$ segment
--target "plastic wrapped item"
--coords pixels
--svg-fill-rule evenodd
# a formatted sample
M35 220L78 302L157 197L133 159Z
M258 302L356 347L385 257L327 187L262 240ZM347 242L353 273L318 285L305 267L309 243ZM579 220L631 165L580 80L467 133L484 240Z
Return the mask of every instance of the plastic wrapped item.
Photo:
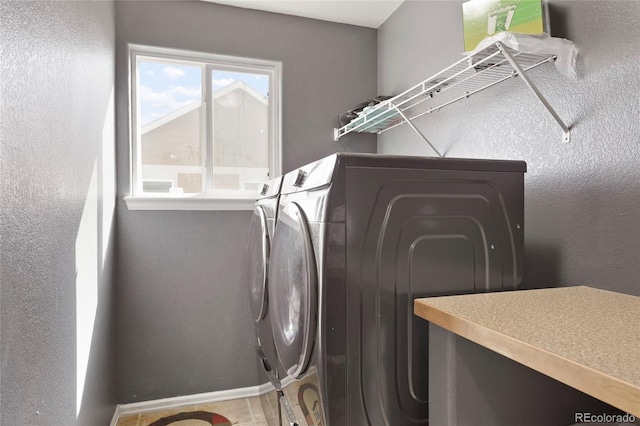
M363 112L380 103L391 98L391 96L377 96L376 98L370 99L359 104L350 110L345 112L339 116L339 122L340 126L344 126L360 116Z
M510 49L527 54L548 54L557 56L555 66L560 73L573 80L577 80L576 66L576 62L579 51L573 42L560 38L551 37L546 34L534 35L523 34L507 32L502 32L483 39L474 50L464 54L472 55L498 42L500 42Z

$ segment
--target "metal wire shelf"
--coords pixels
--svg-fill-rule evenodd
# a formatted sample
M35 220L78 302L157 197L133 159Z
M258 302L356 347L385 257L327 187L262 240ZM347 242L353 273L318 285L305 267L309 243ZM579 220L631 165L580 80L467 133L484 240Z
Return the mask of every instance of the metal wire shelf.
M525 72L541 65L556 60L556 55L541 55L527 54L509 49L500 42L496 43L477 53L465 57L447 68L396 96L371 107L365 108L358 117L342 127L334 129L334 141L351 132L382 133L406 123L440 156L438 152L420 131L413 125L412 120L440 109L459 100L463 99L515 76L520 76L543 104L563 130L563 142L569 142L570 131L529 79Z

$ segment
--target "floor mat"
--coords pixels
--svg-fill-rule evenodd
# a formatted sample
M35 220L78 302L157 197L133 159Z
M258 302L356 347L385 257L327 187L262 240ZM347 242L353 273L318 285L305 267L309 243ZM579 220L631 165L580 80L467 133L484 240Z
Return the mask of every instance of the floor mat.
M148 425L151 426L170 426L175 423L180 422L180 426L187 426L190 424L184 421L195 420L194 425L200 425L202 421L206 422L214 426L233 426L230 420L223 416L218 414L205 411L193 411L191 412L184 412L162 418Z

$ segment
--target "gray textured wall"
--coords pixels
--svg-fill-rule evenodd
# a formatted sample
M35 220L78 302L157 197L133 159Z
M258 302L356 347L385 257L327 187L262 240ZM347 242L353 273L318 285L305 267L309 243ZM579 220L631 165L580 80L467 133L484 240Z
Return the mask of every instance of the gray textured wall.
M0 39L2 43L1 152L0 274L1 284L1 396L0 422L4 425L107 425L115 410L115 354L113 262L114 242L112 229L115 199L114 134L114 4L110 2L1 2L0 7ZM82 395L81 405L77 407L78 395Z
M640 296L640 102L638 96L640 92L640 1L550 1L552 35L571 39L581 49L578 64L579 81L571 81L561 76L550 64L529 72L530 77L572 130L572 142L563 146L559 128L522 81L512 79L416 121L418 128L448 157L488 158L525 160L529 166L525 181L525 287L544 287L584 285ZM436 420L441 424L471 423L471 419L492 419L489 423L508 425L515 415L546 407L545 401L570 401L553 412L538 412L531 419L546 417L546 424L562 424L559 419L570 419L574 408L595 403L559 384L549 384L526 368L512 364L463 339L448 336L459 347L453 350L441 344L432 355L441 358L443 376L433 382ZM378 88L380 93L395 93L432 75L459 59L463 49L460 1L421 2L407 1L378 31ZM409 128L399 128L378 137L378 152L433 155ZM508 371L511 378L502 383L493 373ZM452 387L451 376L458 385ZM509 393L516 388L522 393Z
M283 167L286 171L339 150L375 151L375 136L358 134L342 140L344 147L332 140L332 130L340 113L362 100L376 96L376 30L199 2L161 1L116 2L117 59L116 80L118 175L118 392L120 403L257 385L252 323L245 289L241 280L250 212L215 212L128 211L122 199L129 189L127 61L126 42L283 61Z
M572 81L562 77L550 63L528 74L572 130L572 142L562 145L560 128L521 80L512 79L416 121L417 126L447 157L498 158L525 160L529 166L525 181L526 286L533 287L584 285L640 295L640 119L640 60L639 1L551 1L552 35L570 38L580 49L578 68L580 80ZM379 30L378 92L394 93L434 74L458 59L463 48L460 1L420 2L408 1ZM382 153L432 154L409 128L398 128L378 137L378 150Z

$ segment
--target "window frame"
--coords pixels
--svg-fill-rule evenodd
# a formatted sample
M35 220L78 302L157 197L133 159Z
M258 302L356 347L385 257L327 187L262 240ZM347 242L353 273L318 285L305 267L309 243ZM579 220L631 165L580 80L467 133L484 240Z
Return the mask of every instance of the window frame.
M208 114L209 106L202 108L203 119L201 128L203 155L202 164L205 168L204 192L199 194L151 194L142 192L142 176L139 167L139 159L141 155L141 136L138 131L138 119L140 115L138 100L138 64L140 60L155 59L162 62L191 63L202 68L203 97L202 104L212 105L213 95L211 77L207 74L211 70L219 70L260 74L269 76L268 139L268 158L269 180L280 175L282 168L282 63L278 61L265 60L175 49L128 44L129 140L129 152L130 156L129 173L130 181L129 194L124 199L129 210L253 210L257 194L251 195L233 190L212 190L214 169L213 164L213 114Z

